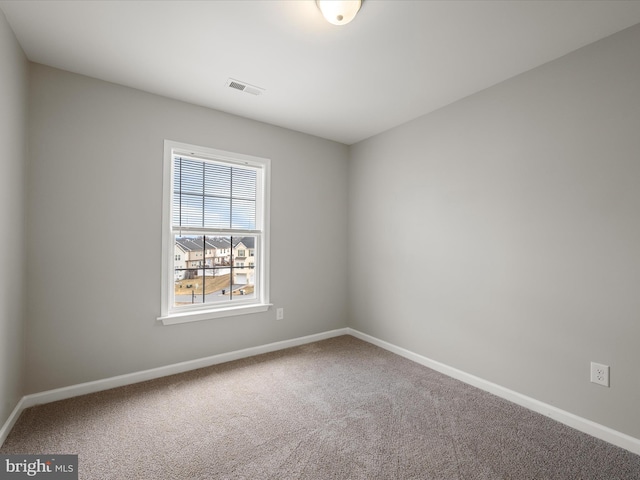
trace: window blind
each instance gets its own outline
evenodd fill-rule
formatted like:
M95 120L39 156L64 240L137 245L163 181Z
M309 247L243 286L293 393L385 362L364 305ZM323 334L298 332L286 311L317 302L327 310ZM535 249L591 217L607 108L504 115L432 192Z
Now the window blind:
M255 169L224 165L209 161L174 155L173 202L173 213L172 224L173 228L188 227L201 227L205 229L229 229L254 230L256 226L257 173Z

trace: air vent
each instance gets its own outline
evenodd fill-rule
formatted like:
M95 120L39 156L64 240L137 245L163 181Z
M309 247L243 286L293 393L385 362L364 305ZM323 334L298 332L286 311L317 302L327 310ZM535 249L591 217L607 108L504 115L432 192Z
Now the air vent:
M265 90L259 87L257 87L241 81L229 78L225 86L254 95L261 95Z
M229 84L229 87L237 89L241 91L243 91L246 87L246 85L233 81L232 80Z

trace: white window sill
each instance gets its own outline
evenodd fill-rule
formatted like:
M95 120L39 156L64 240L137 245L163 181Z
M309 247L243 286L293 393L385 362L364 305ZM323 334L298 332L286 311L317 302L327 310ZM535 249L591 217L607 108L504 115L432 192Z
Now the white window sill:
M161 321L164 325L171 325L199 321L249 314L259 313L267 311L273 304L257 304L238 306L221 309L193 311L189 312L172 313L165 316L158 317L157 320Z

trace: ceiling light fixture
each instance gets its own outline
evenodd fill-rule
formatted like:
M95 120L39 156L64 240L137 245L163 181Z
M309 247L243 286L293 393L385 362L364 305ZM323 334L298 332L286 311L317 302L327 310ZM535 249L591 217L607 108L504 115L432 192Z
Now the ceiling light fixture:
M361 0L316 0L316 3L326 20L332 24L340 26L351 22L355 17L361 6Z

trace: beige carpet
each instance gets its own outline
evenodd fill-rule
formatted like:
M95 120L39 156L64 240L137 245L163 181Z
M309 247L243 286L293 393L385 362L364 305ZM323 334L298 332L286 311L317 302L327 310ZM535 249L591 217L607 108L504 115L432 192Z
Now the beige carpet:
M600 479L605 480L640 479L640 457L601 441L350 336L345 336L143 383L26 409L1 449L1 454L78 454L80 479L475 479Z

